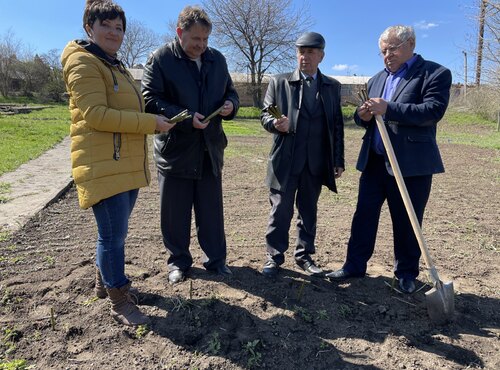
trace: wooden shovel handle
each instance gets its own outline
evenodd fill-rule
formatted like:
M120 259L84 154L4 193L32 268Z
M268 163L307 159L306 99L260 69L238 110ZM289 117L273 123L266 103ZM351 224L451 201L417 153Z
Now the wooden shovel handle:
M388 155L390 165L391 165L397 184L416 237L427 267L429 270L429 274L434 285L438 284L440 280L428 250L428 248L425 240L412 203L409 195L398 163L387 130L383 121L382 116L376 114L375 119L385 148Z

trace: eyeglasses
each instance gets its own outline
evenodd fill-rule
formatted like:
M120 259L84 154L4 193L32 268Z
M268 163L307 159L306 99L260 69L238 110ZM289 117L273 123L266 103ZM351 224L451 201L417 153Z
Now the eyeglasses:
M379 56L384 57L384 56L393 54L402 46L407 42L410 40L408 39L399 44L399 45L394 46L390 46L386 49L384 49L380 50L379 55Z

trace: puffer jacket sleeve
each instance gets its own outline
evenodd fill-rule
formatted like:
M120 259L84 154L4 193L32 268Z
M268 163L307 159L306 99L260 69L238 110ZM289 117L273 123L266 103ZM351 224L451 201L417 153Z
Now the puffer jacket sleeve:
M105 79L103 77L103 72L99 65L100 62L94 57L86 53L82 52L70 56L64 66L63 73L68 89L72 94L76 105L81 112L86 123L92 128L99 131L127 133L150 134L154 133L156 126L156 119L154 115L130 110L113 109L108 106L108 99ZM115 73L121 73L117 69Z

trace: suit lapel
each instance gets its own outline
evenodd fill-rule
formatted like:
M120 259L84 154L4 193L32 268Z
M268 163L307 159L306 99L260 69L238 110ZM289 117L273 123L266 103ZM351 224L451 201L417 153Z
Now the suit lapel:
M420 56L415 62L410 69L406 74L401 80L398 85L395 91L391 100L396 101L398 97L404 89L413 78L415 74L419 71L422 64L422 60Z
M373 83L373 87L371 88L369 92L369 96L370 98L375 97L382 97L383 91L387 77L387 72L380 74Z

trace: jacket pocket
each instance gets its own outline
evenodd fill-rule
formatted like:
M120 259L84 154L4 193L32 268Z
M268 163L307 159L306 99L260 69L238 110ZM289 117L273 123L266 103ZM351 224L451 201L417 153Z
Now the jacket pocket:
M176 138L175 132L169 132L165 135L166 137L163 141L163 143L161 147L160 148L160 153L163 154L167 153L170 151L171 151L175 144Z

